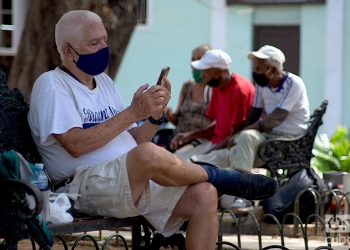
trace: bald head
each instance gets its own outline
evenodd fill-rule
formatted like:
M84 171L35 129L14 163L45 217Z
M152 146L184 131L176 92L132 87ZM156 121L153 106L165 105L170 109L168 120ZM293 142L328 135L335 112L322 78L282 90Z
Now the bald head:
M194 49L193 48L192 55L192 61L198 60L204 55L206 51L211 50L211 46L208 44L203 44L199 46Z
M84 10L73 10L75 11L70 11L63 15L57 23L55 29L55 39L57 48L62 58L62 48L65 43L69 43L74 46L82 39L84 38L84 30L89 27L89 24L93 22L102 22L101 18L96 14L90 11Z

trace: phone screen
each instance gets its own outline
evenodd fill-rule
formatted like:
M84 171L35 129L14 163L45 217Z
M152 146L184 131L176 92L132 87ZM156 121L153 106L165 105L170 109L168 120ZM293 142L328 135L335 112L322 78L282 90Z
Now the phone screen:
M166 78L170 70L170 67L166 67L162 69L159 76L157 83L157 85L159 85L164 86L165 82L165 78Z

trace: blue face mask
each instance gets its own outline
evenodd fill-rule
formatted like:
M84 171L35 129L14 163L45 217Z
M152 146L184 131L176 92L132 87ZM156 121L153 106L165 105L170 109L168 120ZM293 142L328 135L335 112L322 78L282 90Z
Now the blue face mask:
M74 48L70 45L69 45L72 49L79 57L76 63L76 66L85 73L93 76L97 75L101 73L105 70L108 65L109 61L109 51L108 47L103 48L94 53L88 54L80 54L74 50Z

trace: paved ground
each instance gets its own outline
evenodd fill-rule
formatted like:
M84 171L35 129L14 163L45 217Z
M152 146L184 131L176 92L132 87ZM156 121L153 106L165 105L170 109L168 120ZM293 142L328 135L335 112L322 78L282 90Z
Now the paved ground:
M241 239L241 248L245 250L255 250L259 249L258 238L257 236L248 235L244 235ZM303 238L285 238L285 246L291 250L302 250L306 249ZM264 247L270 245L281 245L281 241L279 237L269 236L262 236L262 246ZM320 240L309 240L308 242L309 250L313 250L320 246L327 246L327 242ZM348 250L350 245L345 245L342 243L337 243L333 242L331 247L335 250ZM237 244L237 236L229 235L223 238L225 239L223 240Z
M259 249L258 237L253 235L242 235L241 238L241 246L242 250L255 250ZM305 248L304 240L301 238L285 238L285 246L292 250L304 250ZM262 246L264 247L268 245L280 245L281 243L279 236L262 236ZM320 246L326 246L326 242L321 240L309 240L308 244L309 250L313 250ZM349 246L342 243L336 242L332 242L332 248L335 250L348 250ZM237 236L232 234L228 235L224 235L223 240L230 242L237 245ZM18 250L27 250L32 249L29 241L22 241L19 246ZM84 242L76 249L94 249L89 242ZM131 236L130 231L119 231L125 237L128 242L130 242ZM115 232L109 231L104 231L102 236L105 238ZM53 250L63 249L61 244L57 243L53 248ZM92 232L89 234L97 236L99 232ZM71 248L73 243L71 241L69 244L69 248ZM123 248L117 248L113 247L113 249L125 249ZM231 249L233 248L225 247L225 249Z
M248 235L244 235L241 239L242 244L241 245L242 250L255 250L259 249L258 239L257 236ZM297 238L285 238L285 246L292 250L304 250L305 248L303 239ZM262 246L264 247L268 245L279 245L282 243L278 237L266 236L262 236ZM318 240L319 241L313 240L309 240L309 250L313 250L320 246L326 246L326 242ZM345 245L341 243L337 243L333 242L331 247L335 250L348 250L350 245ZM237 235L224 235L224 241L227 241L237 245ZM22 241L19 246L18 250L27 250L32 249L29 241ZM83 243L76 249L95 249L88 243ZM60 243L56 243L52 249L54 250L63 249L63 247ZM130 232L122 232L128 239L127 235ZM224 249L233 249L225 245ZM114 247L113 249L125 249L121 247L117 248ZM73 243L69 243L69 248L71 248Z
M241 250L255 250L259 249L259 243L255 225L251 224L249 220L245 220L240 228L241 236ZM302 250L306 249L304 240L301 236L300 238L292 237L294 230L293 225L285 225L284 230L285 237L284 238L284 242L286 247L291 250ZM262 236L262 247L274 245L281 245L281 238L275 225L264 224L261 230L263 234L268 234L269 236ZM237 226L233 226L232 219L224 219L222 224L224 232L223 241L232 243L238 246L237 231ZM321 246L327 246L327 243L321 231L320 236L313 236L314 229L311 224L308 228L308 250L314 250ZM337 240L333 239L331 240L332 248L335 250L349 250L349 243L342 238ZM123 228L118 232L124 236L128 243L130 250L131 235L130 228ZM81 234L78 234L70 236L65 236L69 249L71 249L74 242ZM95 249L90 241L82 241L76 249ZM18 250L27 250L32 249L30 241L26 240L27 241L21 241ZM103 231L102 235L102 239L105 239L116 232L110 231ZM56 241L53 250L64 249L62 245L59 241ZM99 237L99 232L89 232L89 234L97 238ZM122 247L119 248L114 245L111 249L120 250L125 248ZM99 246L101 250L102 248L103 241L99 241ZM234 249L231 247L225 246L224 249ZM171 248L161 249L166 250ZM275 234L277 236L270 236Z
M244 220L240 228L241 236L241 250L255 250L259 249L258 237L256 234L256 228L252 221L248 219ZM285 225L284 230L285 237L284 238L285 246L291 250L302 250L306 249L303 237L297 238L290 237L293 235L294 229L293 225ZM269 236L262 236L262 247L274 245L281 245L281 239L278 235L278 231L275 225L264 224L261 230L262 230L263 234L268 234ZM229 216L223 218L222 226L225 233L222 241L226 241L238 245L237 234L237 226L233 225L231 217ZM312 237L313 232L312 224L308 228L309 241L308 242L309 250L314 250L318 247L327 245L324 236L318 236L318 238ZM349 250L349 244L345 244L343 239L341 242L333 240L331 242L333 250ZM130 228L125 228L119 231L126 239L130 246L131 236ZM22 241L18 249L21 250L27 250L32 249L29 241ZM91 242L82 242L77 249L93 249ZM69 249L71 248L75 240L80 235L78 234L67 238ZM110 235L114 233L113 231L103 231L102 238L105 239ZM64 249L62 245L58 242L56 242L52 250ZM97 237L99 236L99 232L90 232L89 234ZM110 249L125 249L123 248L118 248L114 247ZM234 249L232 248L226 247L223 249ZM100 248L101 250L103 242L101 243ZM253 212L257 215L259 212ZM275 234L277 236L270 236Z

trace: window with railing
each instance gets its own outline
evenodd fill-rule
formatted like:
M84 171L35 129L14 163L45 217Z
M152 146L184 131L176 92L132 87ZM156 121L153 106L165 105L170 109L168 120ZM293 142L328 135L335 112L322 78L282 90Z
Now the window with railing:
M11 48L13 43L12 42L13 32L15 31L15 27L13 21L13 10L12 1L10 0L1 0L0 17L0 24L1 22L0 31L0 47L5 48Z
M10 56L15 55L19 43L23 28L24 23L26 16L26 12L29 0L0 0L0 55L6 56Z
M147 25L147 10L148 12L147 0L139 0L139 4L140 8L139 15L138 24L141 25Z
M325 0L227 0L227 5L234 4L275 4L316 4L325 3Z
M140 4L139 20L138 21L139 24L146 24L147 22L147 0L139 0Z

